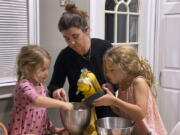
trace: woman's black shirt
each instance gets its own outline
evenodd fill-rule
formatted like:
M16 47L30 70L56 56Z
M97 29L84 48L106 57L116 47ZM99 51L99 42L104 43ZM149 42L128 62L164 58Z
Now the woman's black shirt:
M104 77L102 64L103 60L103 56L106 50L112 46L110 42L104 40L98 39L93 38L92 40L91 38L91 47L88 53L83 56L77 53L69 47L64 48L60 53L57 58L54 67L54 71L49 85L48 87L51 97L53 91L59 88L63 88L63 86L65 82L66 77L67 77L69 84L69 93L68 91L69 97L69 101L72 102L80 102L83 97L81 93L77 95L76 96L77 86L77 82L80 76L82 68L86 68L95 74L101 86L104 82L105 84L105 79ZM107 109L102 109L105 107L98 107L98 109L96 109L98 118L104 117L111 116L111 115L109 108ZM107 114L110 113L110 115Z

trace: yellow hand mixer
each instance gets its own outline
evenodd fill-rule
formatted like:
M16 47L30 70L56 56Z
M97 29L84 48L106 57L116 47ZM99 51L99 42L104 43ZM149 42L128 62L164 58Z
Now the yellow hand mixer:
M77 83L77 89L78 87L77 95L80 92L82 92L84 96L83 100L82 101L82 102L91 107L92 107L92 104L93 100L105 94L105 93L102 89L95 75L91 72L86 69L83 69L82 68L80 77ZM88 135L97 135L97 134L94 122L95 122L96 118L97 119L95 111L95 108L92 108L91 110L92 117L91 115L91 121L89 125L85 131Z

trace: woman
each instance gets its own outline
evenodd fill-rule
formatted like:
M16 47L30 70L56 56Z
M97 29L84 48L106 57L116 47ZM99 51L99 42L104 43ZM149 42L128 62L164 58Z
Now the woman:
M102 69L102 58L106 50L112 46L110 43L104 40L98 39L92 38L94 39L90 39L89 34L89 27L87 21L88 16L87 16L86 12L77 9L75 5L69 3L66 7L66 12L63 13L58 25L59 30L62 34L64 38L68 45L68 46L61 51L57 58L55 63L53 75L48 88L49 88L51 96L55 98L59 99L63 97L65 101L66 100L67 100L63 87L66 77L68 78L69 86L69 98L70 102L80 102L83 97L84 96L80 93L76 96L77 86L77 82L79 78L81 73L81 69L86 68L95 74L100 84L106 83L105 82L105 80ZM112 116L112 112L111 112L110 108L104 107L99 107L96 109L97 117L99 118L107 116Z

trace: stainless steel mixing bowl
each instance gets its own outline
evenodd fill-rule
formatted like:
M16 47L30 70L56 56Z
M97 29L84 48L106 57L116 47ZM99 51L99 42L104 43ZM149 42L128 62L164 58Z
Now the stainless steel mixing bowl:
M119 117L104 117L106 118L102 118L95 121L96 128L99 135L131 135L131 134L133 130L133 122L129 120Z
M89 125L91 116L91 112L90 108L85 105L85 104L77 102L74 102L73 105L74 105L74 109L72 110L61 110L60 112L60 116L63 124L66 129L71 133L82 133L85 128Z

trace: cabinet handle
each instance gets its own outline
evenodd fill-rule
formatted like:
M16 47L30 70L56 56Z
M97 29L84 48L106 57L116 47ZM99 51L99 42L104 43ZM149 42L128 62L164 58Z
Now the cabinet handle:
M162 72L160 70L159 77L159 86L161 86L161 80Z

